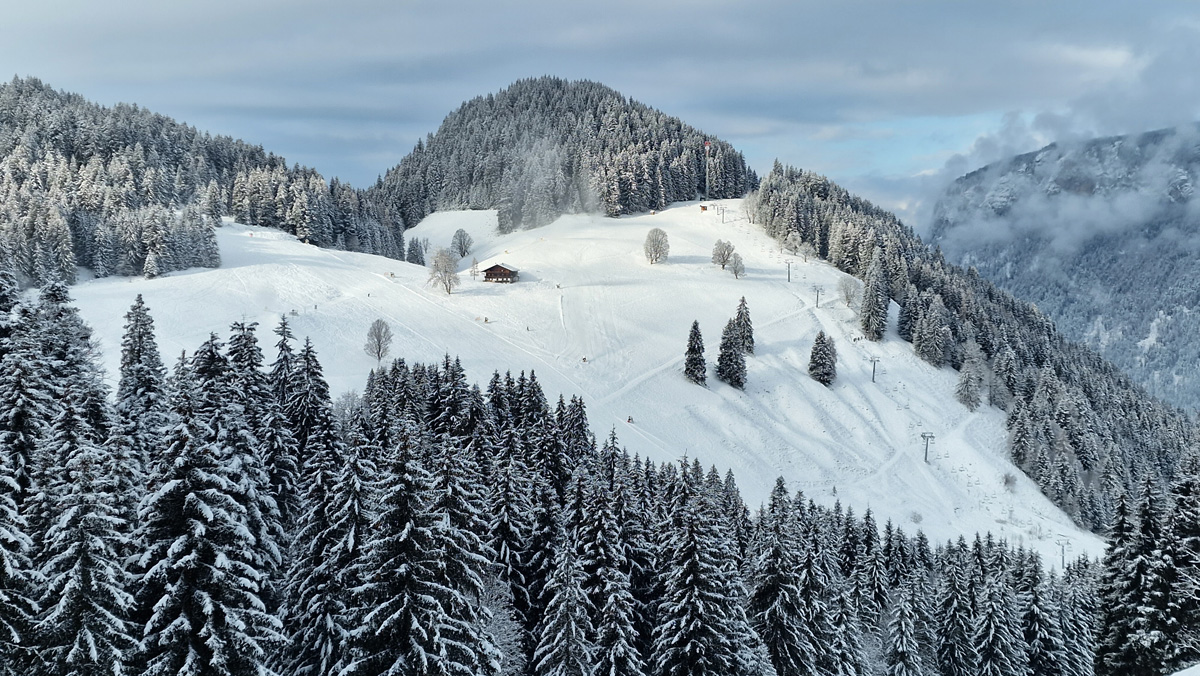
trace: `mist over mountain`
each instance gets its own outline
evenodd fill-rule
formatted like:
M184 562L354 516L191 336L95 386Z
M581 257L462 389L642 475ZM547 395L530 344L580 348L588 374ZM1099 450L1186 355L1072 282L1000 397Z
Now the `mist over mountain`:
M1200 206L1194 198L1200 170L1200 131L1194 125L1140 134L1053 145L975 170L955 181L935 207L931 238L951 260L970 266L1015 295L1035 303L1071 338L1087 343L1145 385L1152 394L1191 408L1200 403L1200 377L1196 367L1200 346L1193 338L1200 332L1200 263Z

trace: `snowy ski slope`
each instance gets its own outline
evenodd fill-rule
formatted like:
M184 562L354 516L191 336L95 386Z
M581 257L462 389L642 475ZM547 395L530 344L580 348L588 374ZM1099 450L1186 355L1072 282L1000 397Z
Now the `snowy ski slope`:
M844 275L825 263L786 255L740 213L741 201L728 200L724 215L688 202L659 213L612 219L591 215L566 216L544 228L497 236L494 212L437 212L406 234L444 247L460 226L473 236L480 269L500 261L520 269L519 284L488 284L467 275L471 256L461 263L462 285L452 296L427 285L428 270L381 257L307 247L283 232L231 224L217 231L224 263L220 269L184 271L153 280L113 278L83 282L72 290L84 316L95 329L109 374L116 374L123 316L137 293L142 293L155 319L164 359L171 360L238 320L257 321L267 360L274 357L272 328L282 313L290 313L295 334L313 339L334 393L360 388L374 362L363 351L367 326L378 317L390 323L396 336L391 355L432 363L447 353L460 356L471 379L484 385L494 369L534 370L553 403L559 393L583 395L597 437L613 428L629 450L659 461L687 457L733 470L752 508L765 498L777 475L824 504L839 499L860 514L867 506L911 533L920 527L935 541L984 530L1040 550L1048 563L1103 551L1101 540L1076 528L1006 459L1003 414L987 407L971 414L952 397L956 371L928 367L895 332L895 305L888 336L880 344L861 340L855 315L838 296L837 283ZM744 393L717 381L713 375L720 333L744 294L755 326L756 354L748 359L748 383ZM839 379L828 389L807 377L809 351L818 329L836 338ZM692 320L700 320L709 360L709 387L695 386L682 377L683 352ZM745 260L746 274L740 281L709 261L717 238L732 241ZM670 259L652 266L646 262L641 245L650 227L662 227L670 237ZM936 435L923 462L924 432ZM784 263L792 260L791 283ZM872 383L872 359L879 359Z

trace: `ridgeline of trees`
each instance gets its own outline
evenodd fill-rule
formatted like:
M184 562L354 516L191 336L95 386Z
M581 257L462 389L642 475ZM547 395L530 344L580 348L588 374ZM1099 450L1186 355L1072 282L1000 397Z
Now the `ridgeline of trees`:
M312 244L404 258L403 222L364 199L361 193L335 179L330 185L313 170L297 166L289 169L282 158L226 136L213 136L133 105L99 106L76 95L57 91L34 78L16 79L0 85L0 246L13 257L22 284L73 283L77 265L91 268L97 275L155 275L192 266L217 266L219 262L212 231L221 215L232 215L241 222L283 229Z
M27 77L0 85L0 244L15 257L20 282L31 285L75 281L76 265L90 268L98 275L157 275L187 267L220 265L212 230L225 215L244 223L282 229L313 245L371 253L411 262L422 261L425 251L407 251L402 231L439 208L498 208L502 232L545 224L564 213L598 210L613 216L659 208L676 201L693 199L708 187L712 198L739 197L757 185L757 177L733 147L597 83L546 78L519 81L503 91L465 103L370 190L363 192L335 179L328 182L313 169L287 164L283 158L226 136L213 136L132 105L100 106ZM704 141L712 142L706 173Z
M413 225L435 210L498 208L501 232L544 225L564 213L602 211L611 216L663 208L672 202L690 200L705 192L705 140L710 141L709 195L714 198L740 197L757 185L757 178L737 150L667 115L594 82L545 77L521 80L497 93L472 99L447 116L436 133L428 136L370 191L371 198Z
M753 218L778 240L799 239L836 267L866 281L861 318L868 339L880 335L888 299L900 305L898 332L930 364L964 370L955 396L972 408L982 399L1007 412L1012 460L1038 483L1042 491L1079 523L1098 532L1106 532L1115 520L1119 495L1138 491L1146 479L1163 492L1180 476L1180 464L1198 444L1195 424L1185 413L1149 396L1122 372L1085 347L1066 340L1035 306L1017 299L979 276L973 268L965 269L949 264L894 216L817 175L777 164L750 199Z

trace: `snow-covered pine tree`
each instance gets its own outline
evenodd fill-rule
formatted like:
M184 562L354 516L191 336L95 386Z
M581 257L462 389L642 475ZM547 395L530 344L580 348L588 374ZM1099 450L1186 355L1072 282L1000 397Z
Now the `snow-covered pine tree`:
M981 350L977 342L972 338L967 340L963 348L964 357L955 393L956 399L971 411L977 409L981 401L981 391L984 381L984 372L985 366Z
M376 474L375 466L366 458L379 454L379 450L370 448L371 435L365 414L360 412L352 423L345 447L323 447L307 461L303 474L304 502L307 506L296 534L287 585L289 608L283 624L289 640L280 663L280 672L302 676L318 676L334 673L348 664L350 638L363 618L352 602L354 590L365 581L358 576L364 572L359 565L371 527L373 498L369 483Z
M295 357L287 385L288 399L284 405L284 410L290 422L296 445L297 458L301 463L318 450L311 447L321 443L328 443L335 435L331 399L328 386L323 376L323 370L311 341L306 338L302 349Z
M67 391L44 446L44 454L55 459L65 471L48 487L49 505L53 514L40 557L44 563L40 574L45 581L39 602L41 611L36 628L39 657L44 665L38 673L55 674L122 674L137 645L129 619L134 599L127 590L132 586L123 564L131 525L121 514L119 488L113 459L105 446L92 442L84 432L86 423L71 391Z
M1042 574L1039 566L1033 573L1037 580L1031 587L1025 600L1021 622L1025 648L1025 660L1028 665L1028 676L1056 676L1063 671L1065 657L1059 615L1051 597L1046 593L1048 589L1041 582Z
M1088 571L1080 575L1075 564L1070 564L1061 579L1057 603L1063 646L1063 658L1060 664L1062 676L1094 676L1096 649L1095 643L1096 605L1093 591L1093 573Z
M810 664L827 665L828 661L827 649L831 632L829 613L827 602L830 581L827 573L824 546L818 539L814 526L810 522L801 526L808 531L804 536L804 548L799 561L797 584L799 592L800 610L799 621L812 637L813 653L804 660Z
M595 674L640 676L644 671L635 624L637 606L631 590L630 567L622 534L623 505L627 502L627 487L622 466L624 457L612 432L589 468L584 482L585 494L582 524L576 536L576 545L584 575L583 588L592 609L591 623L595 630Z
M531 372L516 400L521 412L525 445L528 453L530 467L539 469L561 500L572 472L572 461L567 455L557 432L554 417L550 412L544 395L535 373Z
M639 639L635 625L637 607L632 595L629 574L623 569L627 564L623 555L617 565L608 565L599 569L599 598L603 600L596 612L595 631L596 636L593 675L598 676L642 676L645 672L639 648ZM619 545L619 525L615 514L605 525L609 538Z
M887 324L887 316L890 300L888 276L884 266L882 248L875 246L865 277L859 316L864 335L868 340L877 341L882 340Z
M483 578L494 556L483 540L487 532L482 481L472 457L459 451L447 434L434 447L431 457L433 464L430 511L437 524L433 531L436 563L440 578L435 597L442 612L435 630L444 644L441 650L442 668L451 673L492 675L498 672L500 659L491 636L483 630L491 611L480 605L484 585Z
M888 676L921 676L926 672L921 657L918 603L913 586L913 581L909 579L893 592L894 599L890 618L888 622L885 652L885 659Z
M737 634L735 607L742 602L728 570L720 559L722 535L707 509L699 479L688 468L683 468L673 484L662 571L663 596L659 611L659 623L655 629L652 661L656 672L662 676L712 676L738 674L736 646L731 644L731 638Z
M943 676L972 676L975 672L978 657L974 645L971 588L965 574L965 545L949 549L944 555L943 570L938 587L938 606L935 612L935 645L936 663Z
M1178 573L1170 553L1174 547L1170 540L1171 533L1165 526L1157 488L1148 478L1142 487L1131 551L1133 557L1127 570L1128 588L1136 590L1135 617L1133 623L1133 633L1127 639L1131 676L1148 676L1160 672L1175 651L1180 628L1179 623L1180 614L1175 589Z
M268 478L269 494L276 504L281 526L286 534L293 534L303 511L302 490L299 483L300 471L295 441L282 408L271 396L263 408L256 433L259 439L259 453Z
M756 542L757 556L752 564L750 576L751 588L748 609L751 625L767 647L774 669L779 676L798 676L809 673L818 660L819 648L811 627L804 621L804 601L801 597L798 546L798 537L791 511L791 501L782 477L777 479L766 509L759 522L759 533Z
M220 187L215 180L210 180L200 200L200 205L204 215L215 220L219 220L226 212L225 196Z
M1145 602L1146 588L1142 578L1149 573L1151 560L1144 549L1143 530L1157 526L1145 526L1131 519L1124 494L1118 497L1115 517L1109 537L1109 546L1103 559L1098 592L1101 608L1101 617L1096 654L1096 673L1100 676L1115 676L1127 674L1146 675L1147 650L1133 639L1146 625L1145 611L1138 606ZM1139 506L1139 511L1158 518L1153 509L1147 510L1144 504ZM1153 646L1162 646L1159 640L1153 640ZM1154 613L1157 609L1152 607L1145 610Z
M235 395L257 441L257 462L261 464L267 477L266 492L279 514L278 521L284 537L280 544L286 549L286 535L290 534L300 515L300 498L298 484L299 469L295 445L283 408L275 399L268 376L263 372L263 356L256 337L257 323L235 322L232 326L228 352Z
M453 444L465 444L471 435L471 431L468 427L471 423L469 411L470 391L461 365L457 359L452 361L447 353L443 359L440 373L431 390L425 418L431 435L435 438Z
M898 315L897 328L898 335L906 341L913 342L915 328L921 307L920 296L915 285L909 283Z
M684 375L692 382L702 385L706 385L706 365L704 357L704 346L698 321L694 321L690 331L685 355L684 368Z
M1171 553L1178 576L1175 587L1175 600L1178 605L1180 632L1172 662L1175 666L1184 667L1200 660L1200 468L1197 456L1191 456L1181 463L1181 473L1171 489L1172 511L1169 522L1170 534L1169 542L1173 545Z
M19 509L17 499L21 494L18 476L9 453L0 456L0 676L24 676L36 657L28 651L35 644L33 627L38 581L29 556L33 543L28 534L28 524Z
M755 346L753 328L746 300L743 295L739 302L734 319L742 344L743 351L747 354L754 354L754 348Z
M945 363L947 347L951 336L948 324L946 309L940 294L936 294L914 325L912 341L917 355L935 367L940 367Z
M422 266L426 265L425 258L425 252L421 242L415 238L411 238L409 242L406 254L406 262Z
M282 315L278 324L272 332L280 338L276 344L277 355L268 373L269 382L276 401L285 411L291 398L291 392L290 388L292 375L295 365L295 354L291 344L294 337L291 331L286 315Z
M826 386L830 386L836 377L836 351L833 340L827 336L823 331L819 331L815 339L810 355L808 370L810 376L815 380Z
M151 484L160 487L142 502L137 539L145 547L134 563L142 573L137 586L138 618L144 625L139 661L145 676L209 675L260 676L266 668L269 648L280 641L278 620L265 612L261 594L265 580L244 505L237 490L242 479L227 466L222 448L210 440L212 431L203 415L206 404L188 365L182 362L172 379L171 415L163 461L154 468L162 475L151 478Z
M834 604L829 641L825 651L829 665L827 672L830 676L868 676L868 662L862 645L863 631L854 610L854 604L849 584L843 584L837 594Z
M395 446L384 454L385 463L379 488L379 502L374 523L355 573L364 582L355 591L353 602L356 611L362 614L362 623L353 630L350 655L341 673L347 676L377 676L394 673L428 676L439 673L444 647L437 630L443 623L443 612L437 601L447 594L438 565L437 518L430 510L433 480L419 459L425 454L417 424L410 418L405 423Z
M640 459L630 459L622 449L621 454L622 467L626 468L629 489L618 497L613 509L621 526L620 533L621 547L627 561L630 580L630 592L634 599L633 624L638 648L645 670L649 672L649 660L652 654L653 629L660 597L658 545L654 540L660 520L658 500L649 494L652 490L647 483L645 471ZM604 445L616 448L615 432Z
M563 452L570 461L575 464L582 462L595 453L596 443L589 426L585 403L581 396L573 396L566 407L566 415L557 421L557 427L562 438Z
M165 384L165 369L156 343L153 321L140 293L125 317L126 321L121 350L120 375L117 389L115 411L117 419L114 430L108 441L112 458L118 471L116 477L119 515L131 525L136 523L136 509L142 493L146 490L145 478L147 469L161 448L162 430L167 420Z
M539 627L537 646L532 664L534 676L592 676L594 668L593 656L594 648L590 640L593 630L590 620L591 610L590 603L582 587L583 572L573 544L570 540L561 518L555 529L558 534L553 552L554 566L543 592L546 599L545 614Z
M1012 590L1000 578L1003 572L994 572L979 586L977 602L978 607L973 642L978 652L977 675L982 676L1007 676L1025 671L1024 647L1019 625L1019 619L1016 615Z
M50 371L41 343L37 316L32 308L19 304L12 312L8 325L10 333L4 345L4 355L0 362L0 451L6 455L6 461L17 485L10 497L19 507L32 491L38 444L56 411L55 393L48 377Z
M532 599L526 582L524 561L531 553L527 551L533 528L533 505L529 487L533 477L519 454L503 453L497 459L490 482L489 511L490 516L488 544L491 551L499 580L508 587L515 619L522 627L530 626L529 617ZM523 631L524 653L531 654L535 646L528 644L529 634Z
M247 410L262 409L262 403L257 399L266 397L265 387L257 394L237 391L241 386L252 388L256 347L251 327L235 325L235 337L238 341L238 365L222 352L222 346L215 333L193 354L192 371L195 375L198 395L197 411L207 432L205 441L213 447L233 484L226 490L241 506L252 543L252 562L262 577L259 587L259 595L269 613L275 614L280 604L279 577L287 536L282 527L277 504L272 496L270 477L262 460L260 445Z
M719 379L738 389L745 389L746 371L745 354L742 344L741 336L733 319L730 319L723 331L719 349L716 374Z
M554 557L556 549L558 521L562 518L559 500L556 492L545 479L536 475L532 483L533 505L531 524L532 528L525 556L521 561L523 577L530 601L528 610L522 619L526 633L530 640L526 657L528 665L536 665L535 653L540 637L540 629L545 615L548 598L544 592L554 568Z
M96 360L91 328L83 321L78 309L72 306L67 286L61 283L52 283L41 290L36 311L38 324L37 335L40 341L51 386L59 392L69 386L77 392L82 412L88 424L86 429L93 441L103 442L109 434L113 418L103 374Z

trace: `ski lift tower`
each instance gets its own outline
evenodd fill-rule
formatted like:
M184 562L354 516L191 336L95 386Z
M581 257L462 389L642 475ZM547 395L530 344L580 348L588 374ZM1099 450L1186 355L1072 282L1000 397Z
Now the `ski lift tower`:
M705 161L705 201L709 201L709 186L710 164L709 156L711 143L707 140L704 141Z

